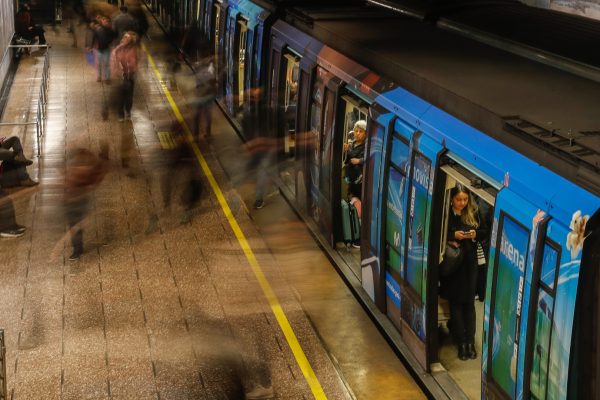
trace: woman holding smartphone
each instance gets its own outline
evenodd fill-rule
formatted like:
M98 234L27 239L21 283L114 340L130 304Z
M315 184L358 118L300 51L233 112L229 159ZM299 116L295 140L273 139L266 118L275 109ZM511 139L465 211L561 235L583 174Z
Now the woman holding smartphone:
M477 206L471 197L469 190L461 184L457 184L450 192L451 198L450 210L448 218L448 230L447 239L449 244L460 248L463 254L462 263L453 274L441 280L441 293L450 303L450 322L449 327L458 349L458 356L461 360L476 359L477 353L474 344L476 318L474 300L476 292L477 260L477 239L484 237L487 233L481 225Z

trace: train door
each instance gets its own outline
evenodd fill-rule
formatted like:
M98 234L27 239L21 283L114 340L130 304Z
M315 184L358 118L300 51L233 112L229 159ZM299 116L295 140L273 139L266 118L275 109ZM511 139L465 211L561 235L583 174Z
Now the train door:
M469 199L476 209L475 217L479 234L476 241L481 247L481 253L475 265L470 265L475 290L473 302L475 313L474 345L477 355L475 359L459 360L456 340L453 336L457 331L451 327L450 300L457 295L457 284L462 286L462 281L458 281L452 277L442 277L439 268L432 269L429 278L430 299L428 303L429 351L429 363L440 363L446 369L469 399L481 398L481 369L483 333L485 286L494 206L500 184L489 179L481 172L464 162L452 153L447 153L440 161L440 168L437 175L436 206L433 214L434 221L432 225L435 235L432 241L432 265L442 265L447 242L455 240L448 236L448 225L449 215L452 211L452 190L459 184L469 191Z
M368 103L351 91L346 89L339 99L338 113L339 117L338 129L334 138L334 148L339 150L334 156L333 164L338 167L331 173L334 178L333 194L332 197L336 210L333 214L334 219L333 226L338 228L335 233L336 239L336 246L341 257L345 259L347 263L359 279L361 278L360 257L360 252L359 243L342 243L348 238L344 238L342 227L343 210L338 206L342 199L351 202L357 210L359 219L362 211L361 207L360 196L350 196L348 188L350 183L346 176L345 169L350 167L345 162L349 162L348 158L348 150L354 140L354 134L353 130L356 123L361 120L366 122L368 113Z
M532 266L534 262L535 248L539 233L538 226L544 214L510 190L506 189L499 192L496 203L490 253L490 270L488 276L488 289L489 299L486 299L483 357L482 365L485 376L485 397L492 399L516 399L522 390L524 356L526 347L524 342L529 300L524 291L531 281ZM544 304L550 304L547 297Z
M310 96L309 123L310 130L308 140L310 148L307 154L307 159L309 179L309 214L319 227L321 232L328 240L330 244L334 245L334 235L332 223L332 202L333 142L333 132L338 91L341 81L332 74L318 65L315 70L313 83Z
M296 144L298 100L299 94L300 55L289 48L283 53L280 75L280 103L278 109L280 112L279 117L280 121L279 125L283 136L282 149L282 158L279 163L279 175L283 183L294 198L296 195L297 160L296 153L297 149Z

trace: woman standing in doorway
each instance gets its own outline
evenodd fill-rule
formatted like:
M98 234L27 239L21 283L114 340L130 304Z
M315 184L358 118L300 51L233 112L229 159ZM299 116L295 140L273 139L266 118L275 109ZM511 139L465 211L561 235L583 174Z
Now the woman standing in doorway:
M449 327L458 349L458 356L461 360L476 359L477 355L474 344L476 325L476 320L474 300L476 292L477 260L477 240L486 236L487 232L481 224L477 206L473 200L468 189L461 184L457 184L450 192L451 201L448 219L448 231L447 235L448 245L459 247L462 253L462 261L455 272L449 276L441 279L441 294L450 302L450 315L451 319Z

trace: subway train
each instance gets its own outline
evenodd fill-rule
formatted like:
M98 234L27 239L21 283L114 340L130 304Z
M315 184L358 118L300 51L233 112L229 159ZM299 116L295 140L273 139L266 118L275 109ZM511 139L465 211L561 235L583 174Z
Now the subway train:
M440 29L432 24L359 1L327 1L195 0L174 2L171 11L188 14L160 16L163 21L195 21L213 49L219 78L219 103L234 125L251 115L268 120L269 132L279 140L277 184L343 272L360 282L361 290L372 306L385 316L400 334L403 350L418 375L449 382L446 393L475 392L478 399L561 399L600 398L600 389L595 384L600 373L599 321L600 189L600 82ZM488 210L489 222L485 300L478 310L478 355L475 374L458 380L456 370L467 366L456 361L456 353L446 354L438 270L444 254L451 189L459 183L468 188L482 210ZM360 251L344 246L341 203L348 195L343 173L345 144L357 120L367 120L367 135L361 199ZM252 110L249 91L260 87L268 114ZM148 8L155 10L171 1L151 0Z

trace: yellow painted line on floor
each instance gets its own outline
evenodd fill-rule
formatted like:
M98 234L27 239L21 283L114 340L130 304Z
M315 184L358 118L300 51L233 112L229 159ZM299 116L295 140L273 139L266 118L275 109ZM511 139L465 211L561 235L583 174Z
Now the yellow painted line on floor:
M327 398L284 312L272 288L264 274L245 236L235 218L224 196L203 155L195 142L192 134L170 92L164 83L155 63L147 49L143 46L149 62L178 121L184 129L185 135L191 146L202 170L206 176L231 227L255 275L286 339L303 374L315 398L319 400Z

